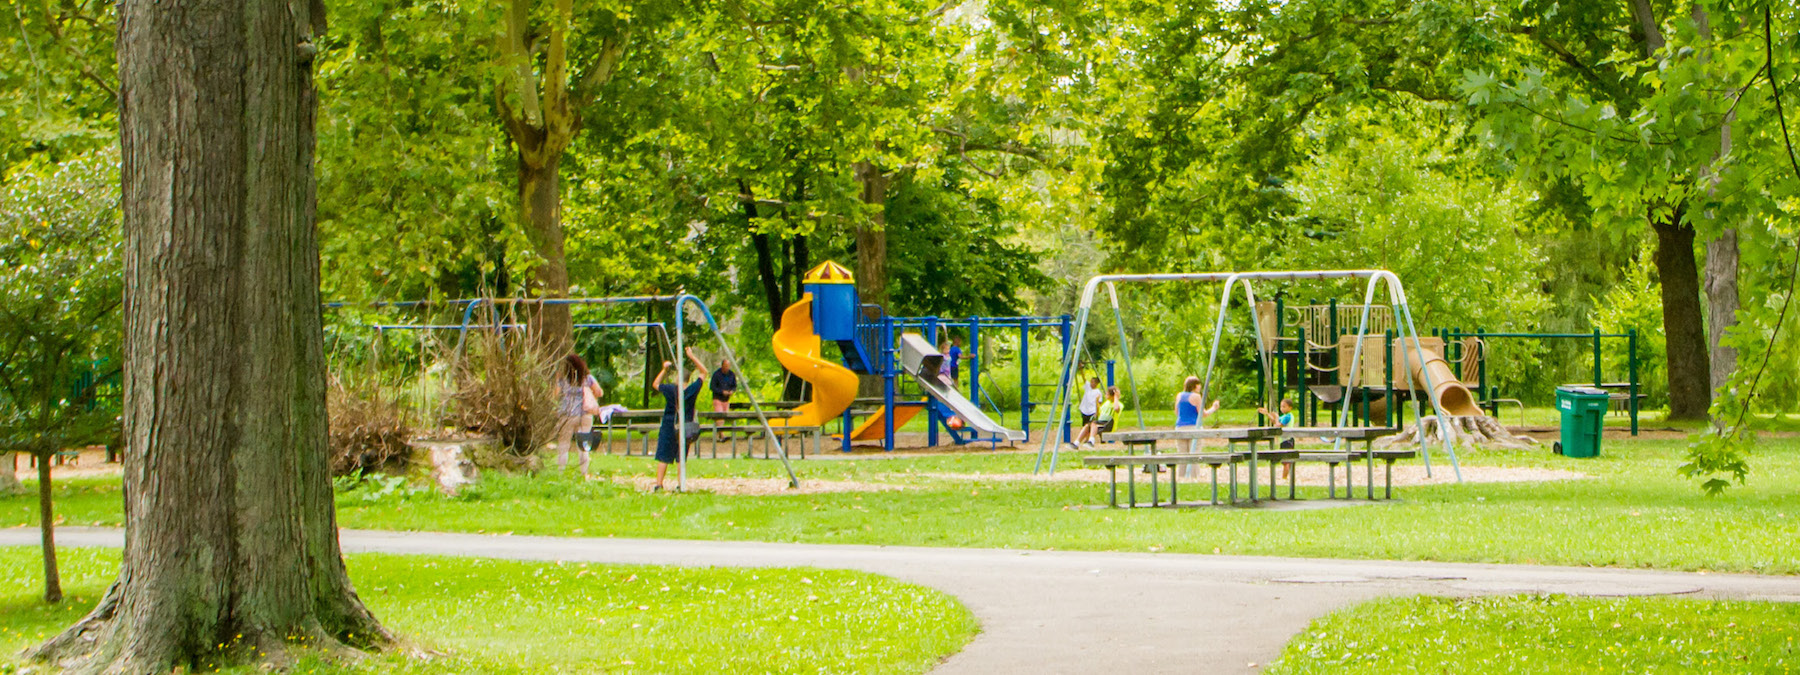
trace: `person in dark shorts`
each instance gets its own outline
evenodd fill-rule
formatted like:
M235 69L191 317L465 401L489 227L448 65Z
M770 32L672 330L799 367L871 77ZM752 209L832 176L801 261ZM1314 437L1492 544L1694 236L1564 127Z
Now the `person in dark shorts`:
M738 379L730 361L722 358L718 368L712 372L709 382L709 387L712 398L712 411L716 413L728 412L731 399L738 387ZM717 441L721 439L719 432L715 431L714 440Z
M1078 408L1081 418L1081 426L1074 440L1074 444L1078 447L1082 445L1092 447L1097 439L1099 431L1096 421L1096 417L1102 397L1101 380L1097 377L1090 377L1082 395Z
M686 426L677 424L677 396L681 399L686 422L694 423L697 413L696 406L703 382L701 375L708 370L689 347L686 353L695 367L687 373L693 379L684 389L673 383L666 383L673 370L673 362L665 361L662 368L651 385L665 398L665 407L662 415L655 458L656 485L652 491L663 491L667 467L680 458L680 448L677 438L678 428ZM690 444L694 437L689 437Z

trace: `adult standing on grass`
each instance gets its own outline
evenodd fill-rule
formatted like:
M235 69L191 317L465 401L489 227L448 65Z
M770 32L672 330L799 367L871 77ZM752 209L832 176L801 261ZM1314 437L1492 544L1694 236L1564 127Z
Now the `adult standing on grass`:
M566 470L571 447L576 433L586 433L592 430L593 416L599 413L598 399L605 393L593 376L583 358L576 354L569 354L564 360L557 382L559 394L558 423L555 437L558 441L558 470ZM584 476L589 474L590 453L584 446L580 453L580 467Z
M1201 379L1195 376L1188 376L1184 382L1183 389L1175 398L1176 428L1193 427L1204 427L1204 418L1217 412L1220 407L1220 402L1214 399L1209 406L1205 405L1204 396L1200 393ZM1186 450L1194 452L1197 441L1188 441Z
M1090 377L1085 388L1077 410L1081 415L1081 428L1074 440L1074 444L1078 447L1082 445L1093 446L1098 433L1097 417L1102 396L1102 391L1100 387L1100 377Z
M738 386L738 380L730 362L722 358L719 367L712 372L709 381L709 387L712 397L712 411L716 413L728 412L730 400ZM715 442L720 441L720 435L716 430L713 438Z
M682 433L686 432L686 424L677 425L678 405L685 411L685 423L693 424L696 418L696 406L702 383L701 375L708 370L689 347L685 353L696 367L687 374L693 379L685 388L671 382L665 382L671 374L673 362L667 360L651 385L665 398L665 408L662 415L655 458L656 464L655 470L656 482L653 492L663 491L668 466L680 459L680 447L676 436L679 427ZM689 443L698 437L698 433L688 434Z

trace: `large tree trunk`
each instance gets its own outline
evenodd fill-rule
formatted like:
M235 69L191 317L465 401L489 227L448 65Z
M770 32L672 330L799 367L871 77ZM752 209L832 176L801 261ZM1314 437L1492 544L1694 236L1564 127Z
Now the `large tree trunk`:
M534 274L535 295L544 298L566 298L569 294L569 281L565 252L565 236L561 220L559 179L558 172L561 155L521 150L519 167L519 189L521 216L528 239L542 261ZM566 304L549 304L538 307L534 313L533 336L548 354L559 355L567 353L572 349L572 318L570 306Z
M855 274L858 292L863 303L888 307L887 270L887 235L885 227L885 202L888 179L873 162L856 162L854 173L863 186L861 200L871 208L867 220L857 223L855 230L855 242L857 257ZM879 378L863 377L859 389L859 395L865 397L882 396L884 386Z
M1670 399L1670 419L1692 420L1705 419L1710 405L1710 371L1694 246L1695 230L1683 222L1678 210L1665 218L1651 218L1658 244L1653 258L1660 277L1668 368L1668 387Z
M52 480L51 461L54 456L54 451L38 454L38 482L41 546L45 575L45 601L49 603L59 603L63 597L60 582L54 537L54 517L52 493Z
M83 672L155 672L243 660L282 664L298 646L329 651L383 645L391 640L351 590L338 546L326 458L325 385L313 184L314 110L311 59L312 4L273 0L125 0L120 7L119 51L125 282L124 458L125 546L119 578L90 615L31 654Z
M1725 228L1716 239L1706 243L1705 286L1707 301L1707 327L1710 369L1710 388L1716 393L1727 385L1737 365L1737 351L1725 344L1724 338L1736 324L1740 300L1738 284L1739 268L1739 249L1736 229ZM1719 135L1720 145L1714 160L1728 156L1732 147L1732 129L1736 109L1731 109L1721 121ZM1697 32L1708 41L1712 38L1709 17L1702 3L1695 3L1690 11ZM1707 166L1701 174L1707 179L1709 197L1716 191L1716 177ZM1711 63L1710 46L1698 55L1702 63Z
M10 452L0 452L0 495L10 495L18 492L23 488L17 477L17 463L18 453Z
M855 176L862 184L861 200L870 208L867 220L857 224L855 231L855 245L857 250L856 279L859 294L863 302L885 306L888 304L887 268L887 235L885 225L885 201L889 178L870 162L858 162L855 166Z

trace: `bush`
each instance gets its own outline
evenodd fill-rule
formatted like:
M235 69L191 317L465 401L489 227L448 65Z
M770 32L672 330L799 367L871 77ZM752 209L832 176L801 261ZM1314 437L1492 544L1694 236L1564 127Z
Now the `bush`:
M414 429L407 419L403 407L396 398L388 394L378 378L372 377L351 380L333 375L328 389L327 406L330 433L331 467L334 476L358 475L404 463L410 451L408 443L414 436Z
M556 426L558 401L552 382L559 373L561 357L547 354L545 350L516 334L508 338L493 331L470 331L467 350L459 357L452 354L454 390L450 397L447 425L497 439L503 452L514 457L528 457L550 440Z

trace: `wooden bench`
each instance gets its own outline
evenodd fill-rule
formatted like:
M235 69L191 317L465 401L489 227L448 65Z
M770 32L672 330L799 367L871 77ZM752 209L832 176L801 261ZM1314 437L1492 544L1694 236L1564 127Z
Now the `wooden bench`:
M1300 451L1292 462L1312 462L1328 464L1328 498L1337 498L1335 484L1336 471L1340 465L1344 465L1346 473L1346 490L1344 498L1349 499L1352 494L1349 489L1351 478L1350 454L1343 452L1314 452ZM1293 473L1290 473L1290 498L1293 498L1292 489Z
M1372 443L1376 439L1400 433L1400 429L1393 427L1290 427L1282 429L1282 439L1316 439L1333 441L1334 449L1329 452L1303 452L1298 461L1315 461L1329 464L1328 494L1335 496L1335 471L1339 464L1345 464L1346 488L1345 499L1351 498L1353 483L1350 462L1359 459L1368 459L1367 469L1372 499L1373 461L1382 451L1373 450ZM1358 443L1362 444L1362 450L1338 451L1337 446ZM1393 459L1388 459L1389 486L1388 493L1391 499L1391 466Z
M1111 474L1109 484L1109 505L1113 508L1119 508L1117 497L1117 472L1119 467L1124 466L1128 477L1128 508L1137 508L1135 479L1136 467L1167 467L1170 478L1170 506L1178 505L1178 483L1176 466L1208 465L1212 470L1212 485L1211 504L1218 505L1218 470L1220 466L1233 465L1241 459L1237 453L1208 453L1204 454L1179 454L1088 457L1083 460L1087 466L1105 466ZM1151 476L1152 507L1160 506L1159 481L1155 474L1164 472L1158 471ZM1230 500L1235 503L1237 497L1236 471L1234 467L1230 474Z
M1159 429L1116 431L1107 434L1108 439L1125 444L1128 457L1140 446L1144 447L1148 455L1155 455L1157 443L1163 440L1174 440L1191 449L1200 441L1206 439L1221 439L1227 442L1227 454L1239 453L1238 444L1247 444L1248 451L1244 455L1249 464L1248 479L1250 501L1257 501L1257 463L1272 453L1291 452L1276 450L1275 443L1281 432L1280 427L1224 427L1214 428L1192 427L1181 427L1172 429ZM1269 442L1269 451L1260 451L1260 444ZM1274 498L1273 479L1270 494ZM1176 454L1203 454L1190 452Z
M1369 474L1366 482L1369 500L1374 500L1373 461L1380 458L1385 464L1384 499L1392 500L1392 467L1395 461L1402 459L1409 459L1419 456L1416 450L1397 448L1387 449L1368 449L1349 452L1350 460L1366 460L1369 464ZM1349 487L1347 478L1347 491ZM1346 471L1347 477L1350 472Z
M1117 471L1120 466L1127 467L1128 485L1128 499L1132 508L1136 508L1135 467L1155 470L1151 472L1152 507L1160 503L1158 474L1163 473L1161 467L1168 467L1170 476L1171 507L1178 504L1178 467L1210 466L1211 470L1212 504L1218 505L1218 471L1221 466L1229 469L1229 503L1238 502L1237 465L1248 461L1253 453L1237 451L1220 453L1181 453L1088 457L1083 460L1086 466L1106 466L1110 471L1109 504L1117 508ZM1275 469L1282 461L1292 459L1299 454L1291 449L1259 452L1269 468L1268 499L1278 500ZM1289 499L1295 499L1295 480L1289 475ZM1250 481L1251 501L1256 502L1254 481Z

